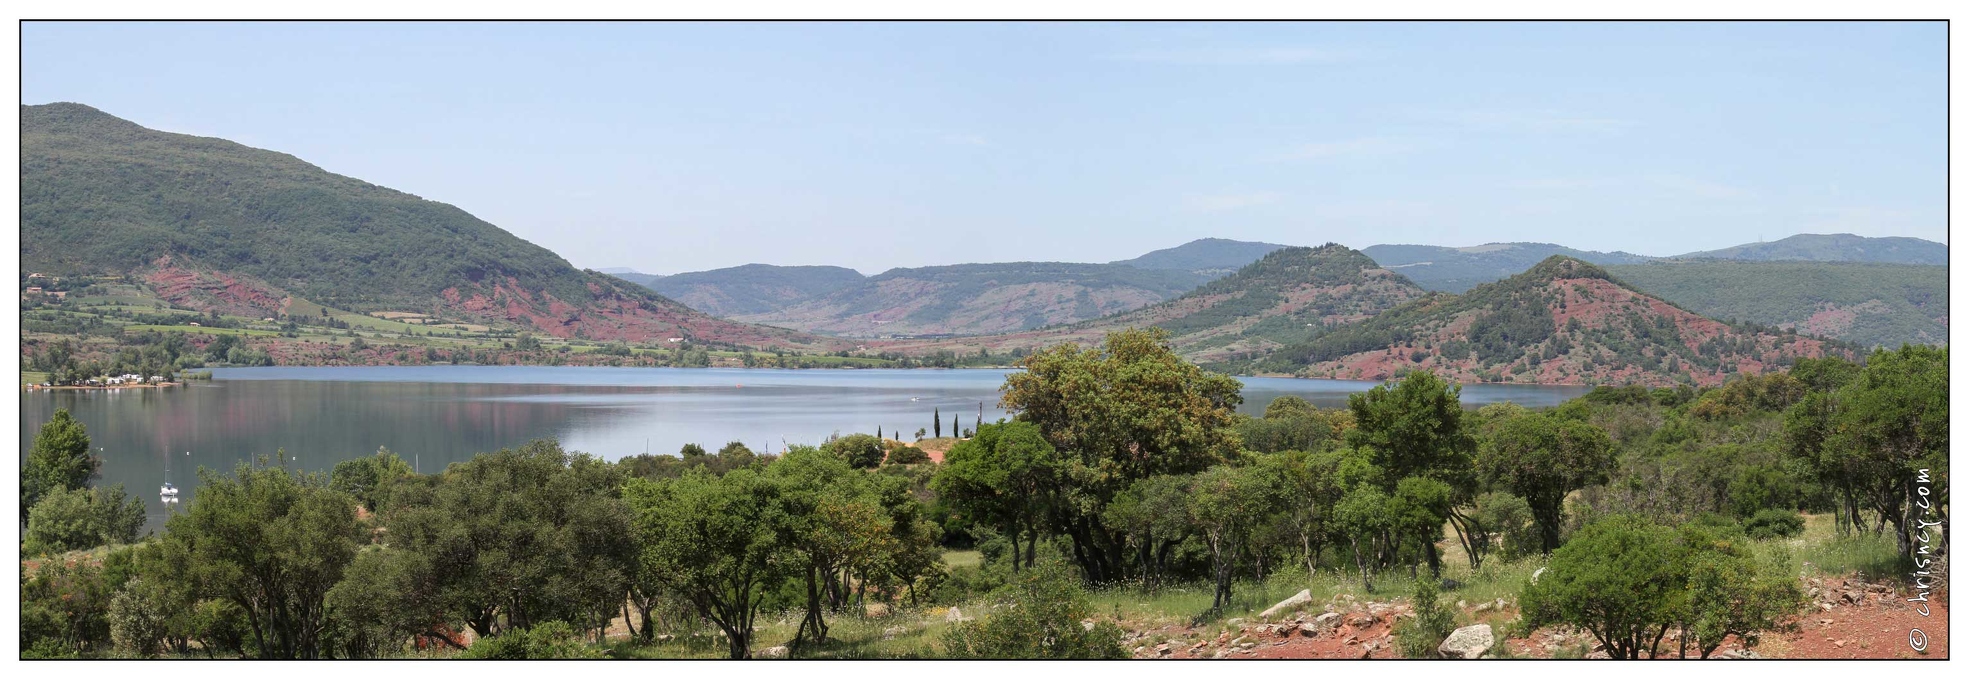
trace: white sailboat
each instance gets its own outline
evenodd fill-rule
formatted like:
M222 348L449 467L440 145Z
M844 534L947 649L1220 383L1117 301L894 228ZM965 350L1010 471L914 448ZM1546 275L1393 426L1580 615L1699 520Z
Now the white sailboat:
M179 491L170 480L170 469L169 458L167 454L166 479L160 489L160 496L161 502L168 504L177 503ZM185 455L189 455L188 451Z

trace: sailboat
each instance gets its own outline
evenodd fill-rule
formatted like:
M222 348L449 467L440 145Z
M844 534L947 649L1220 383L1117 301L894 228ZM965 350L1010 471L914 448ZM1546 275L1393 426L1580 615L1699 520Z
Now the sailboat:
M178 503L178 489L170 482L170 469L169 458L167 454L166 480L160 489L161 502L168 504Z

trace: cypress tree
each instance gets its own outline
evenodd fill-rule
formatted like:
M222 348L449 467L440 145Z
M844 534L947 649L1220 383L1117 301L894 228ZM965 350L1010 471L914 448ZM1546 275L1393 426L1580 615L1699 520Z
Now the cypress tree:
M940 409L933 410L933 436L937 437L941 437L941 430Z

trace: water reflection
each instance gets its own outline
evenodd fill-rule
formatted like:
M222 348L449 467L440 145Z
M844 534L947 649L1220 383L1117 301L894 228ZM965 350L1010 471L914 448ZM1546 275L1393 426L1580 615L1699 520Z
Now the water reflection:
M149 504L152 528L160 527L167 511L156 495L162 482L175 481L186 504L195 499L198 467L226 471L243 462L282 451L288 465L324 472L340 461L387 447L428 473L473 455L546 437L558 438L569 448L613 459L646 451L671 454L687 442L713 448L735 439L758 451L780 451L790 444L817 443L833 432L912 433L932 426L932 413L940 413L945 428L1001 418L996 402L1005 370L813 371L718 369L618 369L526 367L355 367L220 370L215 381L170 390L36 391L22 393L22 457L41 425L60 407L82 420L104 462L100 484L120 483ZM1272 397L1295 393L1323 407L1343 406L1347 395L1373 386L1369 382L1246 378L1245 412L1258 413ZM1463 399L1469 405L1508 400L1531 406L1551 405L1584 391L1581 387L1466 386Z

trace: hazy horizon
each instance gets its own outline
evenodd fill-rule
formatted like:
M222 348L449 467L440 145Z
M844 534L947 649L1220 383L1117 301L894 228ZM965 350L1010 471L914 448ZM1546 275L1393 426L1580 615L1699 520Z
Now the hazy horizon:
M729 24L268 24L24 22L22 102L76 101L155 129L217 137L293 155L331 171L457 206L586 268L622 267L662 275L755 263L848 266L869 275L897 267L1008 261L1110 262L1208 237L1298 245L1411 243L1459 247L1517 240L1661 256L1813 233L1908 236L1946 243L1946 24L1873 23Z

